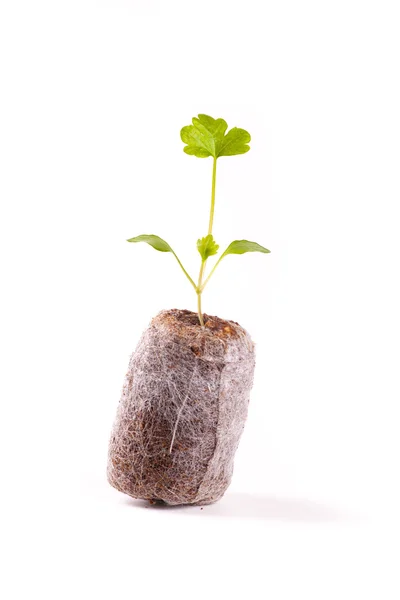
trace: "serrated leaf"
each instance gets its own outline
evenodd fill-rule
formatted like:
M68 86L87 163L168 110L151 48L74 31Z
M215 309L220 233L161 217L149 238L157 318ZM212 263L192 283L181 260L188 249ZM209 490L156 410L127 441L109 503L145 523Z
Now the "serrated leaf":
M168 243L158 236L150 234L150 235L143 234L129 239L126 241L131 242L145 242L150 245L157 250L161 252L173 252L172 248L170 247Z
M269 250L255 242L244 240L235 240L230 244L221 257L221 258L229 254L243 254L249 252L253 252L270 253L270 250Z
M192 124L182 128L181 133L181 139L185 143L184 152L188 154L203 158L210 156L217 158L220 156L228 156L242 154L247 152L251 149L248 145L251 139L250 134L243 129L237 128L233 128L225 135L228 126L225 120L221 119L215 119L207 115L200 114L192 119Z
M207 260L208 257L217 254L219 246L215 241L212 235L210 234L202 238L197 240L197 248L201 256L203 261Z

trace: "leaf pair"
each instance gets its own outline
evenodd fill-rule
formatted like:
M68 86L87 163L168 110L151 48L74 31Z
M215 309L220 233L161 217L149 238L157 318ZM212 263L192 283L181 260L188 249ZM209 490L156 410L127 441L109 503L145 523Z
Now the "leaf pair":
M170 252L174 255L185 274L188 278L193 286L196 287L193 281L188 274L174 251L168 243L158 236L150 234L150 235L143 234L126 240L129 242L145 242L160 252ZM243 254L249 252L254 252L269 253L269 250L255 242L244 240L236 240L231 243L220 257L212 272L222 259L229 254ZM217 254L219 247L216 243L212 235L210 234L198 240L197 244L197 248L202 258L203 262L210 256Z
M230 254L243 254L249 252L271 253L269 250L255 242L244 240L235 240L230 244L221 257ZM175 253L174 252L168 243L158 236L150 234L150 235L143 234L127 240L129 242L146 242L158 251ZM219 247L216 243L212 235L210 235L198 240L197 247L204 261L210 256L215 255L218 251Z
M192 119L192 125L183 127L181 131L181 139L185 143L184 152L188 154L203 158L211 156L216 159L221 156L229 156L243 154L251 150L248 144L251 140L251 136L246 130L234 127L226 134L228 126L225 120L220 118L216 119L204 114L200 114Z

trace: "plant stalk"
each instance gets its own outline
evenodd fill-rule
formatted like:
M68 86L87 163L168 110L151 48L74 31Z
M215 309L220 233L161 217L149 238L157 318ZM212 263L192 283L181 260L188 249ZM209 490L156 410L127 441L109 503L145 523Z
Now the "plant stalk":
M181 268L183 272L189 281L196 291L197 293L197 288L195 283L186 270L183 266L181 262L175 252L172 249L172 252Z
M212 182L211 201L209 221L208 235L212 234L214 216L215 202L216 176L216 169L217 159L215 156L213 159ZM202 261L199 274L198 285L196 290L198 298L198 315L201 326L204 327L204 322L202 312L201 302L201 298L202 292L204 288L203 283L203 277L207 259Z
M197 292L198 302L198 314L201 327L204 327L204 322L202 313L201 302L201 292Z
M218 260L215 264L211 271L204 282L201 287L201 292L203 291L208 282L215 271L220 262L221 262L222 258L224 258L225 254L222 254Z
M208 235L212 234L213 223L214 217L215 197L216 181L216 168L217 160L214 156L213 161L212 182L211 202L210 213L209 222Z
M199 276L197 289L196 290L198 298L198 314L200 323L203 328L204 326L204 322L202 314L201 303L202 285L204 273L204 270L206 261L202 261Z

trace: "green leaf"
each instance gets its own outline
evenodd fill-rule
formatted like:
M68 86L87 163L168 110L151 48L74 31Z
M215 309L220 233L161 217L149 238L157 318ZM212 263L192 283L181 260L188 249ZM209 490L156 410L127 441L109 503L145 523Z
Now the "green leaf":
M229 254L243 254L249 252L253 252L270 253L270 250L269 250L255 242L244 240L235 240L230 244L221 257L222 258Z
M216 243L212 235L210 234L202 238L197 240L197 248L202 258L203 262L209 257L213 255L217 254L219 247Z
M248 145L251 139L250 134L243 129L237 128L233 128L225 135L228 126L225 120L221 119L215 119L207 115L200 114L192 119L192 124L182 128L181 133L181 139L185 143L184 152L188 154L203 158L210 156L217 158L220 156L228 156L242 154L247 152L251 149Z
M131 242L145 242L147 243L157 250L161 252L170 252L174 253L172 249L167 242L158 236L154 235L148 235L144 234L129 239L126 241Z
M129 239L126 241L135 243L138 242L145 242L150 245L157 250L161 252L169 252L173 254L183 272L196 291L197 289L196 285L186 270L183 266L180 260L174 251L167 242L158 236L152 234L148 235L144 234Z

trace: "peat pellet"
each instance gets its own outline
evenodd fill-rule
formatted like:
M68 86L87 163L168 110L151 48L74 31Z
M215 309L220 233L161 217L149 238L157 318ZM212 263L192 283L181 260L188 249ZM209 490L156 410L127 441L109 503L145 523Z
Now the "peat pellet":
M228 487L232 478L234 456L246 421L255 363L255 348L249 334L237 323L204 314L204 327L200 326L198 314L185 310L174 309L161 311L151 322L131 357L110 441L107 473L109 483L117 489L135 498L176 505L183 504L208 504L220 499Z

